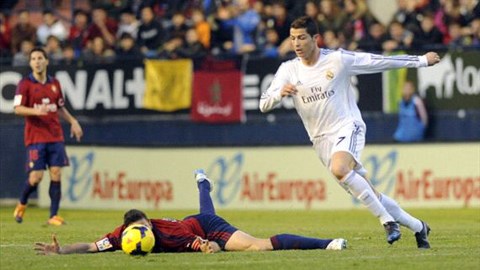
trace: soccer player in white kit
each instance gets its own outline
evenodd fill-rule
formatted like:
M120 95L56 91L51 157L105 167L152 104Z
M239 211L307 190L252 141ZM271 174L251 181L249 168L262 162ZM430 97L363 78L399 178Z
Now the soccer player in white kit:
M291 96L297 111L300 116L316 152L321 161L333 174L345 190L364 204L372 214L379 218L385 229L388 243L392 244L401 238L399 224L405 226L414 232L418 248L430 248L428 237L430 229L426 223L412 216L406 212L391 198L376 191L366 176L366 171L360 162L360 154L364 147L366 127L355 100L353 88L351 84L351 76L361 74L376 73L395 68L415 68L431 66L441 61L437 53L429 52L422 56L403 55L390 57L360 52L341 50L318 49L316 39L319 34L317 24L310 18L305 16L297 19L290 26L290 36L297 58L284 62L279 68L269 88L262 94L259 107L262 112L268 112L281 102L283 97Z

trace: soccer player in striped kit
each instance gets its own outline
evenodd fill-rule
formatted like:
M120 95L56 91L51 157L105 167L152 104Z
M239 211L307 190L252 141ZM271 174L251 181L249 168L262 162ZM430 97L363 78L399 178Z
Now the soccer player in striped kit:
M391 69L428 67L441 61L437 53L429 52L421 56L404 55L391 57L360 52L341 50L318 49L316 39L319 34L317 24L309 17L300 17L291 24L290 35L292 46L297 56L295 59L284 62L279 68L269 88L262 94L259 107L262 112L267 112L273 109L281 102L284 97L290 96L301 119L317 154L322 163L327 167L346 191L359 200L378 218L385 229L388 243L391 244L400 239L401 235L399 224L411 229L415 234L418 248L429 248L428 236L430 229L426 223L412 216L406 212L391 198L376 191L366 177L366 171L360 162L360 154L364 147L366 127L355 99L351 79L353 75L376 73Z
M155 244L151 253L170 252L194 252L215 253L221 251L263 251L297 249L315 249L342 250L346 248L347 241L341 238L331 239L321 239L289 234L280 234L267 238L256 238L236 228L216 214L210 194L213 188L213 182L206 175L203 170L197 170L195 174L199 195L200 213L186 217L182 220L170 219L149 219L142 211L134 209L127 211L124 216L124 223L97 241L90 243L78 243L60 247L57 239L53 235L53 243L49 244L43 243L37 243L35 248L40 255L105 252L121 250L121 238L123 230L133 224L142 224L151 228L155 237Z
M14 211L14 218L18 223L22 223L28 200L30 195L37 190L38 185L43 178L44 170L48 167L50 178L49 194L51 199L50 214L47 224L58 226L64 224L64 220L58 214L61 196L61 168L70 164L65 150L63 130L60 123L59 116L71 124L71 135L79 142L83 134L82 128L78 122L64 106L64 100L60 84L55 78L47 75L48 57L45 51L40 48L35 48L30 52L29 61L32 72L18 83L14 100L14 107L15 115L25 116L25 128L24 137L27 153L26 169L28 173L28 178L24 185L20 199Z

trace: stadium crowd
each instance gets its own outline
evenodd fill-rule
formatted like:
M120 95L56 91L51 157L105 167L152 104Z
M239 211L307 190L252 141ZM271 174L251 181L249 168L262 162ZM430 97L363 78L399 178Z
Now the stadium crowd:
M150 58L167 59L188 58L199 59L207 56L226 57L248 54L257 57L287 57L294 55L289 40L289 27L293 19L302 15L309 15L317 21L322 35L318 40L319 46L334 49L341 48L374 52L389 52L397 50L436 50L480 48L480 0L397 0L397 10L388 26L380 22L370 11L366 0L178 0L152 0L142 1L130 0L106 1L88 1L87 8L73 10L70 16L60 16L54 6L44 10L22 9L2 9L0 15L0 45L2 62L17 66L28 66L28 52L35 46L43 46L48 53L51 64L111 63L117 58L126 59ZM42 12L42 24L34 25L30 18L32 12ZM13 16L15 23L10 23ZM5 1L10 3L19 1Z

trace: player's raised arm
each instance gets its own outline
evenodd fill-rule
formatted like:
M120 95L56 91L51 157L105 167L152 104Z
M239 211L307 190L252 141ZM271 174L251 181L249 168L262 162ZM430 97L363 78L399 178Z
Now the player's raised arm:
M77 243L61 247L54 233L52 236L52 244L36 242L34 249L38 255L47 255L62 254L85 253L95 253L99 251L94 243Z

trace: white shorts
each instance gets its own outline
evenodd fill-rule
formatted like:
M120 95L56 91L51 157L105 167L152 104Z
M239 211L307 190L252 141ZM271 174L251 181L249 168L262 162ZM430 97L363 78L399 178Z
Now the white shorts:
M358 172L361 175L366 175L366 171L360 161L361 152L364 148L365 144L365 126L362 124L353 123L340 128L337 132L327 136L318 137L313 140L313 147L317 155L324 165L330 170L331 160L334 153L339 152L348 152L353 156L357 164L354 170Z

